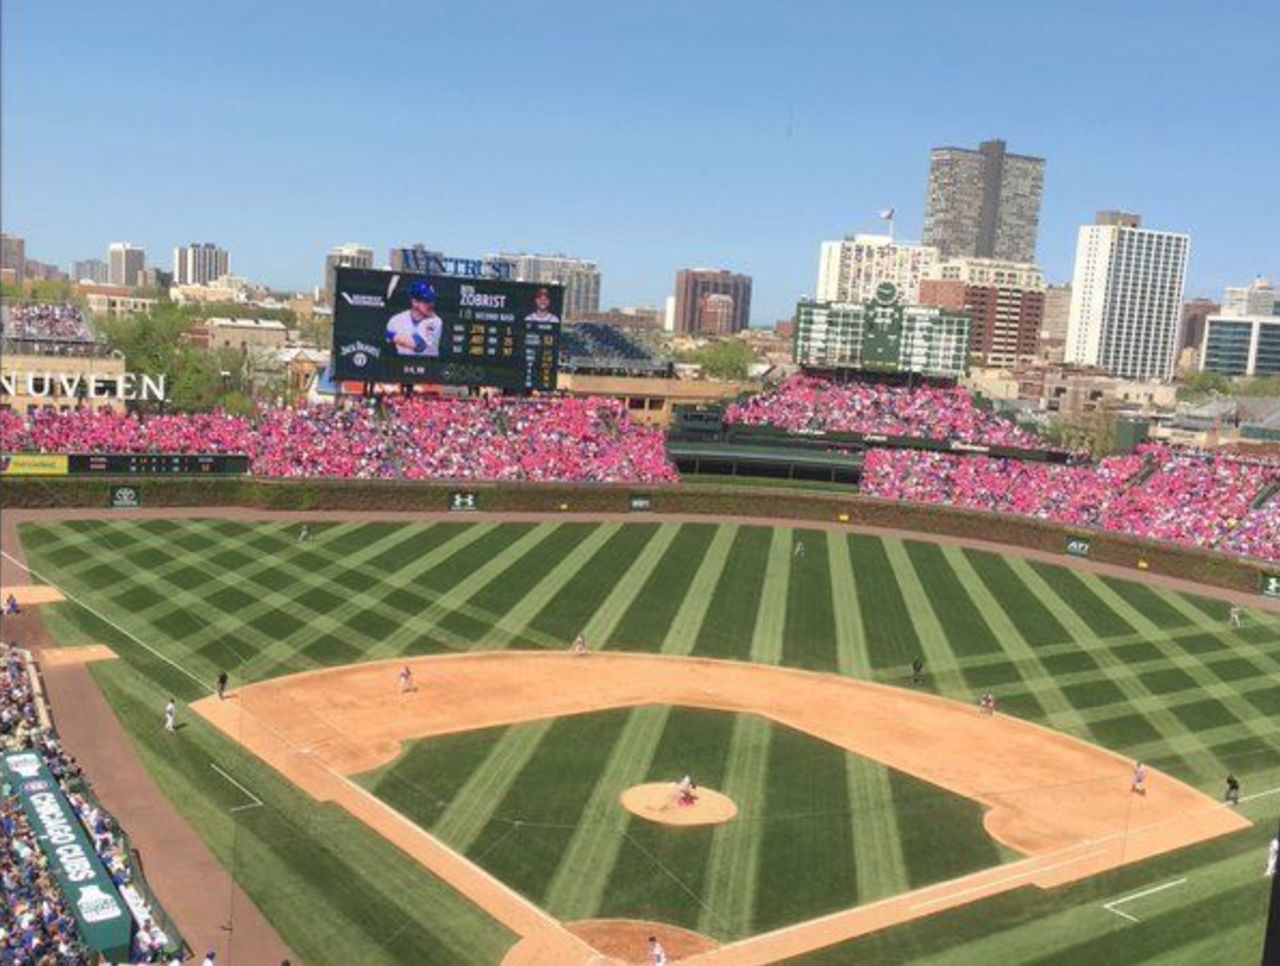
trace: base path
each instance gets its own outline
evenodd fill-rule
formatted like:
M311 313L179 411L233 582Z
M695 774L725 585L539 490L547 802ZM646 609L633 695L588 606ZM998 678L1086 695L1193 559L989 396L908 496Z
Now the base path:
M602 919L570 923L555 929L566 931L587 943L596 953L593 966L653 966L648 939L655 936L661 943L671 962L682 962L698 954L714 951L719 946L715 941L692 931L660 923L620 919ZM552 931L525 937L511 949L502 961L501 966L556 966L561 961L554 958L557 938Z
M336 801L523 937L537 936L540 948L558 941L555 963L600 963L599 954L544 912L349 779L394 761L408 740L559 716L653 704L755 713L984 804L987 833L1028 859L698 954L697 962L766 963L1028 884L1049 888L1250 826L1247 821L1215 800L1151 768L1145 797L1129 792L1133 762L1107 750L1016 718L981 714L977 708L935 696L837 676L738 662L616 652L580 657L564 653L490 652L409 659L420 690L400 695L396 676L404 658L282 677L240 689L233 700L204 699L192 707L321 801ZM735 803L748 821L758 803Z
M0 603L6 602L11 594L17 603L23 607L34 605L59 602L65 599L63 594L55 588L50 586L34 584L21 584L0 586Z

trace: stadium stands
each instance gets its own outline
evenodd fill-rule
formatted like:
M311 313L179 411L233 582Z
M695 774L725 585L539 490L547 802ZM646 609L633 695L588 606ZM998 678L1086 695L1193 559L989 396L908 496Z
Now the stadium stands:
M272 477L330 477L364 479L512 480L570 482L665 483L679 479L667 458L660 431L633 426L623 406L613 400L548 397L526 400L420 397L386 402L382 407L366 405L267 410L256 422L219 414L144 417L105 411L39 412L24 417L11 413L0 414L0 447L4 452L121 453L241 453L249 455L254 474Z
M5 314L3 335L12 339L48 342L93 342L95 338L92 328L80 309L72 303L21 303L9 305Z
M135 917L134 949L129 963L169 962L171 957L184 951L181 940L166 933L158 923L150 901L136 883L127 842L112 819L96 804L74 759L65 753L51 727L31 655L20 648L0 643L0 752L33 751L38 753L77 813L92 844ZM8 966L58 966L94 962L97 958L82 946L77 931L76 922L16 797L6 794L0 797L0 918L0 962Z
M799 374L776 389L731 406L726 413L726 422L760 426L771 426L796 432L849 432L943 440L984 445L1044 449L1045 441L1035 434L1017 427L1010 421L976 406L972 396L962 389L927 386L904 387L870 383L838 384Z
M869 450L863 466L862 491L883 498L1023 515L1076 527L1092 527L1204 549L1214 549L1280 561L1280 500L1262 498L1264 489L1280 481L1280 463L1243 460L1225 455L1147 447L1138 455L1105 459L1095 465L1061 465L902 450Z
M561 329L560 368L570 372L582 372L650 375L656 373L670 373L671 362L661 357L635 337L618 327L601 323L583 323L565 324Z

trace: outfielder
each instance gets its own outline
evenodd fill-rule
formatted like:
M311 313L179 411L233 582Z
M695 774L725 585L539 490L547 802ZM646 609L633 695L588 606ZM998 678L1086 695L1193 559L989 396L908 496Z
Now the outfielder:
M386 337L394 346L399 356L438 357L443 323L435 311L436 291L430 283L418 280L410 286L410 308L391 317L386 326Z

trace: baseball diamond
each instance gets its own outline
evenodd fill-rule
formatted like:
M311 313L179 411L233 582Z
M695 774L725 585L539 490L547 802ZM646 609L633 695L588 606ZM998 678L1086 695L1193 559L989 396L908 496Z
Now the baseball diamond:
M1280 785L1277 731L1280 612L1250 605L1238 628L1227 617L1240 598L1086 560L850 526L656 517L389 515L139 509L123 516L72 510L6 512L6 527L19 535L49 649L46 675L90 674L155 785L298 959L310 963L648 963L647 937L659 937L672 961L700 963L1071 962L1123 948L1126 962L1199 956L1211 921L1214 956L1256 957L1266 897L1260 863ZM681 823L679 781L728 803L717 821ZM91 764L95 752L69 714L64 737ZM155 713L173 695L182 727L167 735ZM1239 806L1221 801L1228 772L1242 782ZM1146 763L1145 795L1129 791L1135 760ZM652 816L622 800L647 788ZM5 582L21 572L11 553Z

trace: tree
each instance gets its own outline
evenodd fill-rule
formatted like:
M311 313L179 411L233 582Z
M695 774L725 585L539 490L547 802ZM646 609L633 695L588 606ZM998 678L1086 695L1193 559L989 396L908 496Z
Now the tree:
M1222 394L1229 394L1232 388L1230 380L1225 376L1219 373L1210 371L1196 373L1187 379L1177 392L1177 398L1182 399L1198 399L1215 393Z
M1280 397L1280 375L1271 375L1251 379L1245 382L1237 388L1236 393L1241 396L1260 397Z
M743 340L730 338L713 342L703 347L677 355L678 361L700 364L706 374L715 378L741 381L748 378L750 366L756 362L754 350Z

